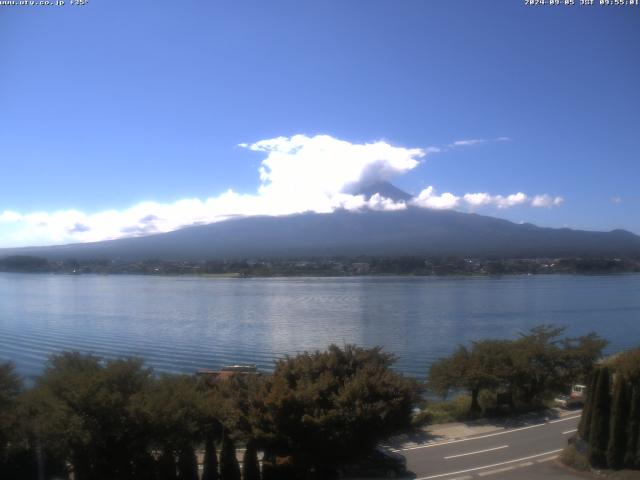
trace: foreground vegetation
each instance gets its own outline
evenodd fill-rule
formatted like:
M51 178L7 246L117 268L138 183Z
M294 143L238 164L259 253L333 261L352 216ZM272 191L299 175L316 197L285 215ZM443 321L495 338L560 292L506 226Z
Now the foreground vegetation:
M640 469L640 347L613 357L599 367L591 376L589 384L589 396L585 406L576 437L565 455L565 462L578 467L591 467L599 469Z
M512 340L483 340L459 347L452 355L431 365L426 388L444 398L454 393L453 401L431 404L416 418L412 408L423 401L421 385L391 370L395 358L378 348L368 349L347 345L281 359L271 375L237 375L228 380L215 382L205 377L181 375L156 375L138 358L106 360L70 351L50 357L44 372L31 387L26 389L10 363L0 364L0 479L19 479L134 480L256 480L332 478L340 466L351 462L387 438L427 422L454 421L542 408L557 394L568 392L572 383L588 382L590 392L576 441L564 456L573 465L619 468L640 468L640 349L619 355L603 364L599 362L606 342L594 333L574 338L566 337L562 328L541 325ZM236 456L236 444L245 447L241 466ZM259 468L258 451L267 459Z
M392 371L393 356L379 350L333 346L323 352L307 353L277 361L273 375L235 377L228 381L213 383L205 379L182 375L155 376L139 359L122 359L105 362L95 356L76 353L64 353L51 357L45 371L32 388L25 391L11 364L0 365L0 475L1 479L69 478L72 473L76 480L150 479L167 480L198 480L196 450L204 450L203 480L240 480L240 470L236 457L235 443L242 442L246 447L243 464L244 480L257 480L261 475L257 458L258 448L269 455L290 459L287 473L265 467L261 474L265 480L279 478L326 478L332 475L332 468L369 450L381 440L410 427L412 407L419 395L416 383Z
M445 398L449 395L465 392L469 397L462 397L447 405L449 414L456 420L468 419L495 414L530 410L545 407L555 395L569 392L572 384L586 381L607 342L594 333L575 338L563 337L564 329L552 326L538 326L514 340L482 340L467 346L461 346L449 357L439 360L431 366L428 376L428 387L431 392Z

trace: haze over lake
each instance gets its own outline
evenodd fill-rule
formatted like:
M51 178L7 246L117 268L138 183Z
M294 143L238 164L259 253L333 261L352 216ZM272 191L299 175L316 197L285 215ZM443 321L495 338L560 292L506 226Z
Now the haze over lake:
M215 368L238 362L256 363L261 369L270 369L275 358L290 353L325 347L331 343L354 343L366 346L381 345L398 356L397 369L409 375L423 377L431 361L450 353L458 344L482 338L512 338L528 328L545 322L567 326L570 336L595 330L611 342L607 351L615 351L636 345L640 339L640 275L583 276L565 275L447 278L415 277L281 278L237 279L179 277L18 274L0 273L0 360L13 360L22 376L38 375L49 355L66 349L92 352L105 357L140 355L157 371L191 373L200 368Z

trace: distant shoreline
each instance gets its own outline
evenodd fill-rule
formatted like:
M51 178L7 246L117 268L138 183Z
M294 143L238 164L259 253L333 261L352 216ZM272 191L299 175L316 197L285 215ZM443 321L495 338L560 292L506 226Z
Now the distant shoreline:
M0 271L20 273L91 274L107 274L174 275L202 276L213 278L330 277L393 276L431 276L435 277L464 276L534 275L545 274L608 274L640 272L640 258L582 257L550 258L484 258L440 257L434 258L414 256L396 257L373 257L369 256L326 258L213 260L190 261L186 260L165 260L153 259L138 261L110 260L103 259L87 260L70 259L64 260L50 260L43 258L23 255L0 258Z

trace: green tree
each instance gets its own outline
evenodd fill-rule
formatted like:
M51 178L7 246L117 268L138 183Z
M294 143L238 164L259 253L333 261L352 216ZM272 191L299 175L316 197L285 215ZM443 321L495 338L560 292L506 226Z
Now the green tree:
M626 447L628 418L630 406L627 391L627 380L622 376L617 374L614 384L613 401L611 409L609 441L607 449L607 463L611 469L620 469L623 465Z
M239 464L237 459L235 445L232 439L228 435L224 435L222 445L220 463L220 476L221 480L241 480L241 476Z
M594 466L600 468L606 468L607 464L606 453L609 440L610 396L610 370L606 367L601 367L598 372L598 376L594 393L593 406L591 416L591 423L589 437L589 442L587 455L590 463Z
M201 443L203 439L202 425L201 395L197 388L197 382L193 377L184 375L162 375L148 388L137 395L133 402L132 409L139 422L143 424L150 435L150 442L152 447L177 454Z
M638 347L633 349L623 352L616 356L611 363L612 368L617 372L624 376L632 385L640 385L640 347Z
M572 338L565 338L561 340L561 373L564 373L563 383L567 386L576 383L587 383L591 375L597 362L602 356L603 349L607 346L608 342L597 334L592 332L583 336Z
M117 478L125 480L133 477L134 459L143 456L146 452L147 444L144 431L131 414L131 398L147 387L151 379L151 371L143 367L142 361L137 359L114 360L104 365L98 357L76 353L64 353L50 357L43 376L36 382L34 393L40 414L38 421L40 438L46 443L63 452L72 467L77 480L88 478L94 480Z
M640 449L640 385L633 385L631 395L627 442L624 460L624 465L630 468L640 467L640 459L637 455Z
M15 456L17 452L11 450L11 440L16 440L16 429L19 423L17 410L18 406L18 398L22 388L22 382L19 376L15 372L14 364L10 362L0 363L0 478L10 478L18 467ZM25 462L18 462L22 465Z
M162 451L158 460L158 480L177 480L177 467L175 457L173 450L169 448L162 449Z
M595 395L597 376L596 372L592 372L589 376L588 387L586 393L586 397L580 421L578 427L578 434L583 440L587 442L589 441L589 437L593 407L593 402Z
M479 395L482 389L495 389L508 386L512 368L511 342L507 341L495 340L485 340L472 343L470 348L461 345L451 356L436 362L431 366L428 378L428 388L444 397L452 390L461 389L467 390L471 397L470 413L472 416L480 413Z
M243 458L243 480L260 480L260 470L258 461L256 444L253 440L246 444L246 449Z
M382 440L410 426L412 406L417 397L417 384L390 370L395 358L378 348L366 349L348 345L343 348L333 345L323 352L305 353L277 361L273 375L263 385L252 405L259 423L256 427L257 436L270 452L292 456L296 467L304 473L312 469L318 470L349 460L368 450Z
M178 480L198 480L198 468L196 455L193 446L187 445L180 450L178 458Z
M214 435L210 434L205 437L205 450L203 464L203 473L202 480L218 480L219 477L218 472L218 462Z
M0 363L0 456L5 450L13 427L16 420L15 415L16 401L22 389L22 382L19 376L15 372L15 368L14 364L10 362Z

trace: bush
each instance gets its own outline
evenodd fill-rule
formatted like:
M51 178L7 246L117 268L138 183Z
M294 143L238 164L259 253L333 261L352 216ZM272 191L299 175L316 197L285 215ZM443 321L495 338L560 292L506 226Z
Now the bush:
M419 421L423 421L432 424L438 424L462 421L467 420L469 416L469 412L471 401L471 396L466 395L460 395L451 400L447 401L429 404L427 407L414 417L414 425Z
M586 456L577 451L573 445L568 445L562 452L560 456L560 461L564 464L568 466L577 470L584 471L590 471L590 466Z

